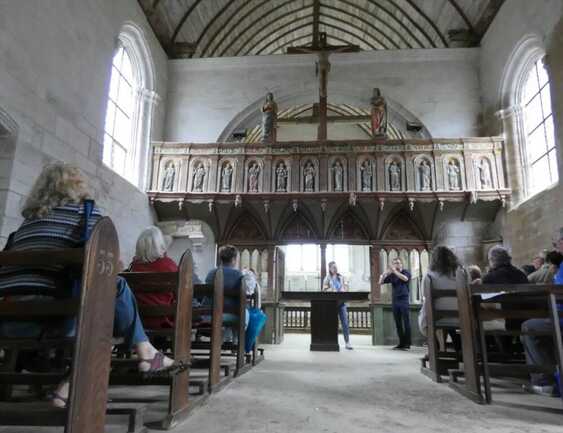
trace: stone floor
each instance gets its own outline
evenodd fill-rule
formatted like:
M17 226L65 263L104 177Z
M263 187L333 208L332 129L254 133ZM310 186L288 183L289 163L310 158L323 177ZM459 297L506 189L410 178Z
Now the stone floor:
M419 372L419 359L424 349L416 349L408 353L393 351L386 347L371 347L369 338L354 336L355 350L336 353L308 352L308 336L288 335L282 346L266 346L266 359L250 372L235 380L223 390L209 399L206 405L195 410L185 424L175 428L174 433L246 433L250 432L271 433L329 432L340 433L414 433L436 432L445 433L473 432L515 433L520 432L541 433L562 432L563 412L556 413L561 407L561 400L524 395L516 388L503 388L501 392L494 390L495 403L490 406L476 405L453 391L444 384L433 383ZM21 433L62 431L53 429L0 429L0 432ZM553 408L551 412L537 410L537 406L548 404ZM111 433L125 430L111 428Z

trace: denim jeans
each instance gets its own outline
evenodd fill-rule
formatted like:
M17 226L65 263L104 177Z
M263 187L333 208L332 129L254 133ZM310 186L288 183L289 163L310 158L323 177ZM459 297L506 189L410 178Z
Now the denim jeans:
M392 305L392 309L398 335L399 339L399 345L403 347L410 347L411 343L410 311L409 304L396 303Z
M349 326L347 312L347 307L345 303L341 303L339 307L338 314L342 328L342 330L345 342L348 343L350 338L349 337L350 333L349 332Z
M137 304L133 294L125 279L117 277L117 290L114 314L114 337L125 338L125 344L131 346L148 340L138 313ZM0 335L9 338L38 338L45 330L39 323L33 322L2 322L0 325ZM75 331L73 322L70 327L68 321L62 321L57 329L54 325L45 335L51 336L73 335Z
M525 350L526 360L528 365L545 367L554 369L557 363L554 348L554 340L552 336L540 336L522 335L521 340ZM527 332L531 331L540 332L551 332L553 329L552 321L549 319L532 319L525 321L522 325L522 332ZM552 384L555 376L542 373L534 373L530 375L531 381L533 385L541 385Z

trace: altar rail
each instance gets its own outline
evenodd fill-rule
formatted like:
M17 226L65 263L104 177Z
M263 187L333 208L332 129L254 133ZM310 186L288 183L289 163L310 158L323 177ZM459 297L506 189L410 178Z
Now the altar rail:
M181 194L203 198L207 196L253 194L270 195L299 193L410 193L434 195L443 193L446 200L460 193L474 193L483 199L505 199L509 194L502 161L503 141L499 136L470 138L410 140L361 140L263 143L210 143L206 144L154 142L150 196L159 199Z
M311 308L307 306L292 307L286 306L284 309L284 320L283 324L285 332L305 333L310 331L310 320ZM360 334L367 334L371 333L371 316L369 307L348 307L348 319L351 333Z

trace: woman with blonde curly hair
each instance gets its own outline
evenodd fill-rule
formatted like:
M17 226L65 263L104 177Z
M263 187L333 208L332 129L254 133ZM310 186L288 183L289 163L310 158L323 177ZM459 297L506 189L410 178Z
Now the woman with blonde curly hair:
M22 214L25 220L13 235L9 250L51 249L80 247L85 240L84 233L88 233L102 217L100 210L93 206L86 184L78 168L64 163L55 163L45 167L35 183L23 207ZM126 343L135 348L139 358L138 370L143 373L166 370L174 365L174 361L156 350L149 341L144 331L138 312L134 296L124 278L118 278L114 323L114 334L125 339ZM0 268L0 298L4 297L3 292L9 289L11 295L21 289L22 297L40 299L72 297L72 284L60 266L35 267L8 266ZM44 331L51 332L54 326L58 335L68 333L69 330L47 324L48 329L44 329L42 324L34 322L23 323L0 322L0 335L7 337L33 337L41 335ZM53 395L53 405L65 407L68 394L68 381L61 383ZM85 231L86 220L88 226Z

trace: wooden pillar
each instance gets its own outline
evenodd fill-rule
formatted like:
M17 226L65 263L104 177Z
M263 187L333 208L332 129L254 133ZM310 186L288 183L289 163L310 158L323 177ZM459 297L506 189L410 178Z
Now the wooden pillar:
M273 291L275 290L274 283L274 266L275 256L274 258L275 252L275 247L270 247L267 249L268 255L268 264L267 268L268 278L268 283L267 281L268 288L266 295L266 300L276 302L280 297Z
M326 243L322 243L320 244L321 264L321 279L320 281L321 285L320 290L322 290L322 286L327 273L326 264L326 247L327 247Z
M379 283L379 278L381 273L380 266L380 250L378 246L373 246L373 244L370 248L370 258L371 276L370 280L371 284L371 304L381 303L381 287Z

